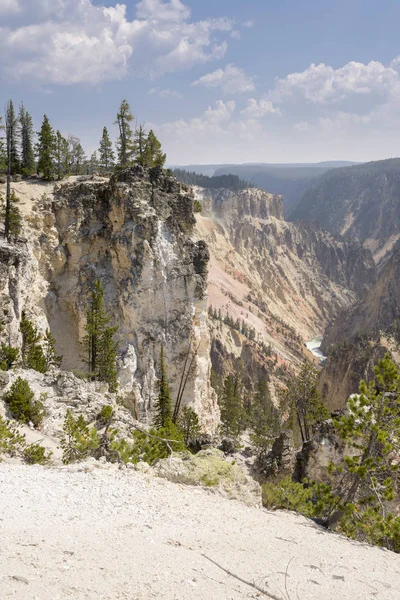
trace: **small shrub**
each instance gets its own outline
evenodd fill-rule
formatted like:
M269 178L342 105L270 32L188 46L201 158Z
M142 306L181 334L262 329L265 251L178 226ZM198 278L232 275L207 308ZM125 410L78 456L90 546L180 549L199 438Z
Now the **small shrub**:
M76 418L73 417L72 413L68 408L65 418L63 428L64 435L61 441L61 446L63 450L63 455L62 460L64 464L68 464L77 460L82 460L93 455L100 446L100 440L96 427L90 428L82 415L80 415Z
M279 510L290 510L298 512L306 516L310 517L314 514L312 502L313 492L311 488L305 488L302 484L293 482L289 475L277 483L275 482L264 484L262 487L262 499L263 505L267 508Z
M54 454L50 451L46 452L46 449L42 446L38 444L30 444L24 449L23 456L24 459L27 464L37 464L44 465L49 463L51 455Z
M104 405L98 415L97 418L100 424L105 426L109 424L111 422L113 415L113 407L110 405Z
M30 389L29 382L19 377L12 385L9 391L4 395L4 399L15 419L24 424L32 422L35 427L39 427L42 422L45 415L44 403L39 400L35 400L34 392Z
M207 487L213 487L218 486L219 482L219 478L216 475L212 476L208 474L205 474L201 476L201 482Z
M190 407L184 407L181 415L178 421L178 426L183 434L186 447L195 448L198 444L199 439L201 434L201 429L197 413Z
M25 436L21 435L18 431L14 424L0 416L0 456L3 455L15 456L20 449L25 445Z
M202 205L198 199L194 200L193 209L194 213L202 213L203 208Z
M11 369L15 364L18 360L19 352L18 348L14 348L3 343L2 342L0 349L0 370L7 371Z

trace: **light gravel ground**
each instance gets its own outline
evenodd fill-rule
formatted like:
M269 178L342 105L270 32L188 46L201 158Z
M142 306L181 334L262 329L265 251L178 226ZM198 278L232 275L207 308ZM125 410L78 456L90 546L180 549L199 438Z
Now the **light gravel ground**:
M96 468L92 465L55 468L0 464L0 599L30 600L114 600L119 599L140 600L156 598L162 600L239 600L265 597L223 572L205 559L203 553L244 578L262 582L272 594L285 597L285 572L288 567L286 586L291 600L400 600L400 557L385 550L365 546L322 531L310 521L290 513L272 513L225 499L205 489L187 487L128 470Z

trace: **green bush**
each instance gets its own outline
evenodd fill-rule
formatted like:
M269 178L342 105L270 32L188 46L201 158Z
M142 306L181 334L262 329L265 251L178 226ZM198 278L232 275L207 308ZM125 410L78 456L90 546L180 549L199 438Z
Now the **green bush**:
M46 449L42 446L38 444L30 444L24 449L23 456L24 459L27 464L37 464L44 465L49 463L52 452L50 451L46 452Z
M7 371L11 369L14 365L18 359L19 353L18 348L14 348L3 343L2 343L0 347L0 370Z
M25 442L25 436L21 435L18 431L14 424L0 416L0 458L2 454L3 455L15 456L20 449L24 446Z
M39 427L42 422L45 415L45 411L43 403L39 400L35 400L34 392L30 389L29 382L19 377L12 385L9 391L4 395L4 399L15 419L24 424L32 422L35 427Z
M194 213L201 213L203 209L202 205L198 199L194 200L193 209Z
M96 427L90 428L82 415L79 415L76 419L68 408L65 418L63 428L64 435L61 441L61 446L63 450L63 455L62 460L64 464L68 464L77 460L82 460L94 455L99 448L101 442Z
M113 415L113 407L110 405L104 405L99 413L97 418L100 424L105 426L109 424L111 422Z
M310 517L314 515L314 511L312 501L313 492L311 488L305 488L302 484L293 482L289 475L278 482L267 483L262 486L262 498L263 506L270 509L283 510L290 510L298 512L306 516Z

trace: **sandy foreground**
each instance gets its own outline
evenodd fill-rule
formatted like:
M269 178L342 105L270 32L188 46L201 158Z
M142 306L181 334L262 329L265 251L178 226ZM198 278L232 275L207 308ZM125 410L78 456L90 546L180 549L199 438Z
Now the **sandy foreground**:
M0 598L31 600L85 599L96 600L110 599L223 600L267 597L226 574L207 560L204 554L243 578L255 581L276 596L292 600L366 600L400 600L400 556L390 552L349 541L337 535L324 532L311 522L294 514L282 512L270 513L263 509L251 508L203 489L184 486L126 469L73 466L56 468L3 464L0 469Z

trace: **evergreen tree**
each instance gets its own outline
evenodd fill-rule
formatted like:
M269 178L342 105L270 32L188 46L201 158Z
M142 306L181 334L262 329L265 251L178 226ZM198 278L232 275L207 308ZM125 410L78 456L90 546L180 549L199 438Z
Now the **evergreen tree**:
M12 237L17 238L21 232L22 226L22 216L20 211L18 207L19 200L16 195L14 190L12 190L10 198L8 220L8 236L9 240ZM5 222L6 220L6 206L4 202L2 197L0 195L0 199L1 219Z
M172 413L172 406L171 395L167 376L165 360L164 346L161 346L160 357L160 367L159 390L158 398L155 405L155 414L153 423L156 428L160 429L168 426L171 421Z
M115 156L112 145L107 128L108 127L104 127L102 137L100 141L99 152L99 168L102 173L106 173L113 169L115 161Z
M136 159L139 164L144 165L146 164L146 157L147 135L143 124L140 124L135 131L134 140L134 144Z
M286 390L283 395L283 401L290 409L292 414L296 419L302 441L305 442L311 440L312 430L312 426L317 422L328 418L329 414L323 403L321 402L317 388L318 374L318 370L309 362L305 360L302 365L299 374L291 379Z
M70 135L68 136L69 156L69 171L75 175L82 174L86 156L80 140L77 136Z
M37 172L42 175L43 179L48 180L53 180L55 175L56 136L47 116L45 114L44 117L41 129L38 133L38 142L36 148L38 157Z
M28 113L22 103L20 106L19 118L21 135L21 172L25 175L32 175L35 171L35 162L33 138L34 133L33 130L33 121L29 111Z
M69 163L70 159L69 154L69 147L68 142L62 135L58 129L56 134L55 157L55 161L56 167L57 179L60 180L69 173Z
M114 342L113 338L119 328L109 326L110 319L106 313L103 306L104 298L104 290L99 280L97 280L91 293L89 302L86 313L87 322L85 328L86 333L84 341L86 348L90 376L94 379L109 382L110 391L116 391L117 387L117 354L118 344Z
M12 101L11 100L7 103L6 110L6 116L5 123L6 121L7 152L10 158L10 172L12 176L20 173L20 162L18 150L19 132L19 124Z
M21 355L23 366L27 368L31 368L43 373L45 373L47 369L45 356L42 348L39 343L41 339L41 337L37 329L30 320L26 316L26 314L23 310L20 325L20 329L22 336L22 342Z
M63 357L56 354L55 348L56 340L52 335L49 329L47 329L45 334L44 341L44 355L46 363L46 370L48 370L51 366L60 367Z
M226 434L234 436L238 436L242 430L243 419L243 415L240 380L238 376L234 377L229 375L225 380L222 392L221 403L221 420Z
M166 154L162 152L161 144L157 138L152 130L150 130L147 137L145 148L145 153L143 161L146 166L150 168L157 167L163 167L165 163L166 159Z
M5 171L6 171L7 167L7 157L6 146L4 140L4 138L0 135L0 168L0 172ZM3 122L2 116L0 116L0 133L5 129Z
M123 100L121 103L116 122L119 128L119 136L117 141L118 159L119 168L120 167L124 169L133 164L134 145L133 134L131 124L134 118L127 100Z
M88 174L91 175L98 172L99 170L99 162L97 152L95 152L97 151L93 152L88 162Z
M263 380L258 382L251 409L250 418L251 427L253 432L251 438L258 450L261 455L270 448L272 441L279 435L279 418L277 410L273 404L271 398L269 388L267 381Z

